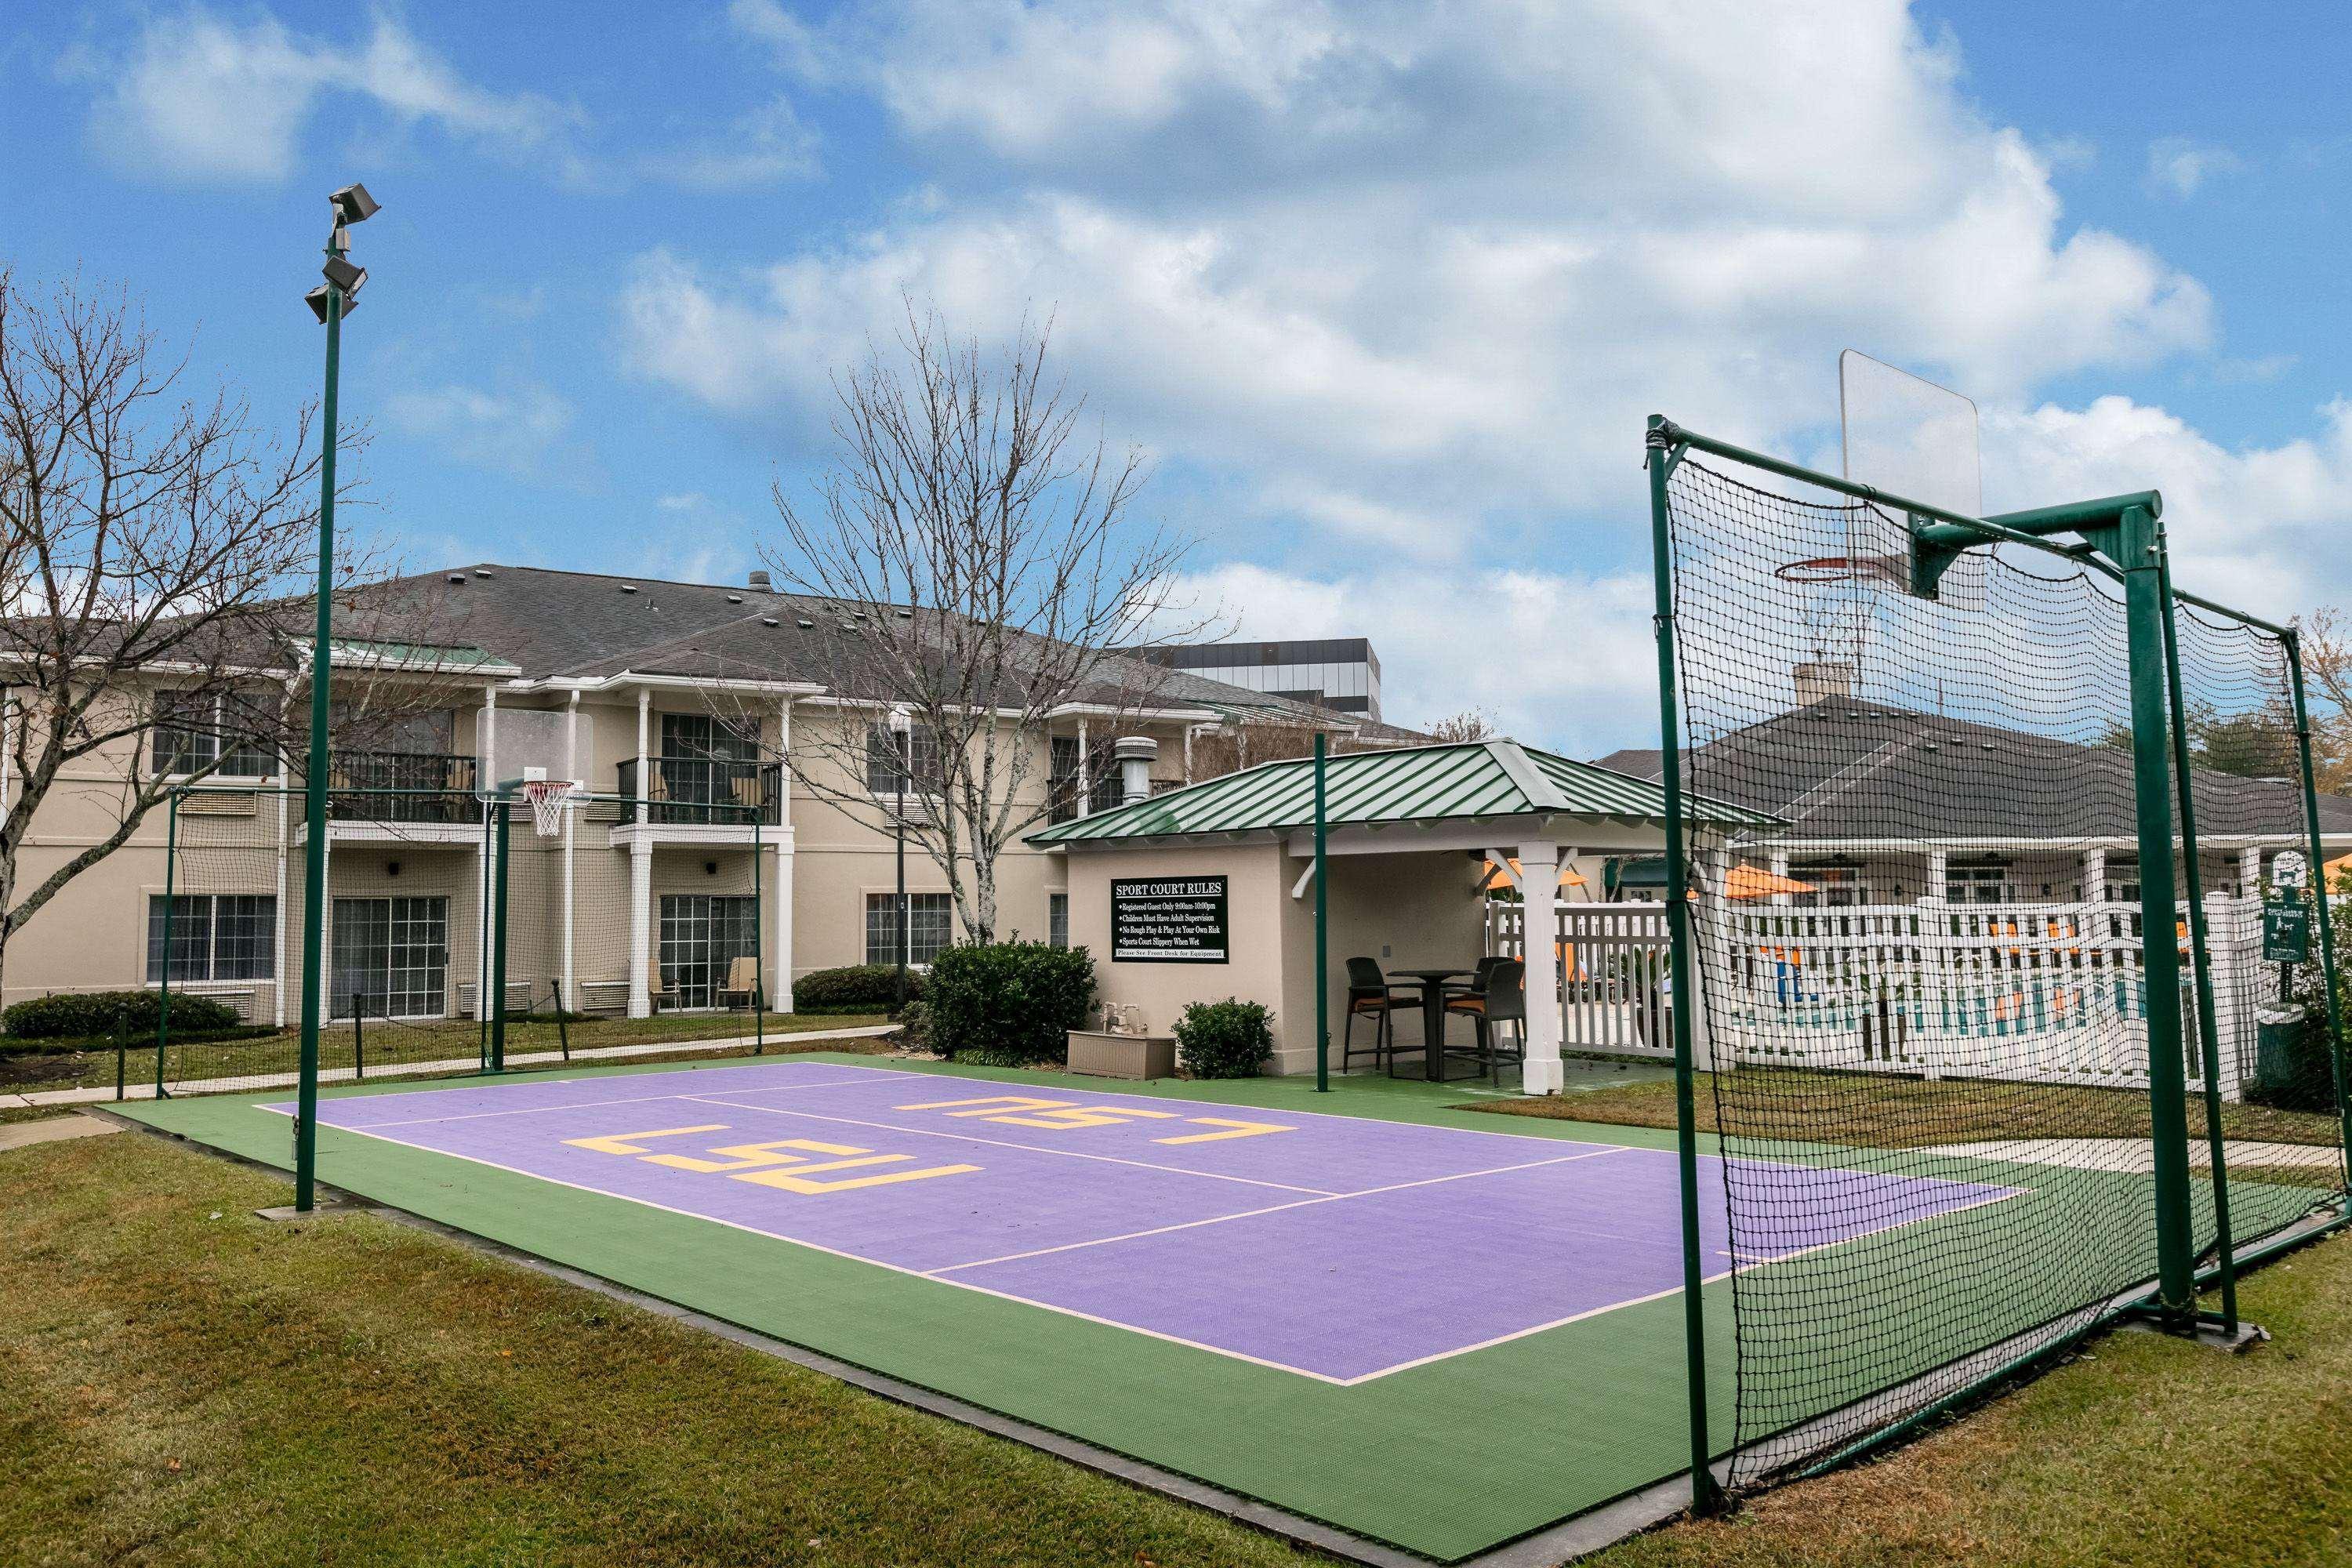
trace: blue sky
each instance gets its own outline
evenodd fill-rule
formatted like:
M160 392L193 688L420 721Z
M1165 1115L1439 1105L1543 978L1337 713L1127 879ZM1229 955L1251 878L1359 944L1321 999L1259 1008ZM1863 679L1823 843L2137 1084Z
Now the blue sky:
M2336 78L2352 24L2323 8L2273 26L2217 5L1581 5L906 1L842 7L740 0L730 5L47 5L0 37L0 252L26 283L69 274L131 290L166 338L194 341L194 375L234 383L275 423L316 388L320 337L305 310L328 189L361 177L386 205L354 238L373 280L346 342L345 407L373 425L364 525L416 567L470 559L734 580L773 531L770 483L798 490L826 449L827 375L889 328L902 291L938 301L958 331L1001 341L1026 312L1055 314L1064 363L1110 440L1150 454L1150 511L1198 534L1197 590L1255 636L1370 634L1383 653L1391 714L1408 721L1482 705L1524 737L1591 754L1653 731L1640 418L1650 412L1805 458L1833 450L1836 351L1852 345L1959 385L1984 407L1986 503L1994 508L2161 485L2187 582L2277 616L2345 599L2352 417L2339 350L2351 130Z

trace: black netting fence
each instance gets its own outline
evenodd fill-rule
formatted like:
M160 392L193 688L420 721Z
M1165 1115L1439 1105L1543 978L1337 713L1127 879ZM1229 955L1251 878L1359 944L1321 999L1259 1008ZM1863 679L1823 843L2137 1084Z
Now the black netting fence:
M2265 898L2314 871L2287 650L2276 634L2183 605L2177 639L2197 839L2184 840L2169 748L2136 741L2126 591L2085 557L2016 544L1971 551L1938 600L1915 594L1901 513L1687 451L1665 486L1684 788L1771 814L1780 826L1689 847L1699 1097L1721 1138L1720 1159L1701 1164L1702 1203L1728 1223L1707 1273L1728 1278L1736 1330L1735 1483L1833 1453L2087 1328L2159 1276L2159 1195L2169 1181L2195 1265L2211 1268L2221 1242L2217 1143L2236 1248L2341 1206L2345 1170L2332 1047L2321 1012L2291 1022L2281 992L2316 1001L2317 969L2264 963ZM2135 771L2154 763L2173 814L2168 860L2143 864Z

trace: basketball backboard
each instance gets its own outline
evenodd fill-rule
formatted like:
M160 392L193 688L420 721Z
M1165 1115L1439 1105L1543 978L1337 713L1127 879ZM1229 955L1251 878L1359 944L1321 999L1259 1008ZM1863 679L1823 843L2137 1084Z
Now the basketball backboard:
M1894 495L1968 516L1981 516L1982 504L1978 411L1972 399L1849 348L1839 356L1843 477ZM1858 559L1908 553L1909 539L1900 518L1858 520L1850 550ZM1971 552L1944 573L1937 597L1959 608L1981 608L1984 599L1984 565L1980 555Z

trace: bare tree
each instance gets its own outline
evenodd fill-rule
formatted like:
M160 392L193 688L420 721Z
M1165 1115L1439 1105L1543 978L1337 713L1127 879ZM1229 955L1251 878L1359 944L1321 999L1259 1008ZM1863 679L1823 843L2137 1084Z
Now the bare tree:
M0 831L0 963L10 938L75 878L119 849L172 789L282 751L301 714L290 699L313 602L302 592L316 550L318 462L307 408L281 438L257 431L243 404L223 390L205 400L181 393L185 361L168 358L135 308L68 283L37 300L0 270L0 721L7 763ZM19 856L38 811L61 792L104 805L112 817L106 831L26 885Z
M2304 668L2318 702L2312 704L2312 737L2315 784L2322 792L2337 793L2352 783L2352 628L2341 612L2325 607L2300 623Z
M1174 587L1189 542L1130 515L1143 478L1141 457L1078 437L1082 401L1047 374L1050 329L1024 328L1000 358L952 338L939 313L911 304L894 353L878 349L835 382L837 459L808 510L775 488L783 537L762 553L782 583L820 601L822 679L832 695L799 708L785 761L799 786L887 832L896 824L896 747L909 747L905 830L945 876L961 930L978 942L996 939L1000 857L1051 811L1049 732L1084 711L1096 735L1110 734L1155 703L1168 672L1117 651L1150 633L1178 640L1194 635ZM908 741L895 739L891 715L899 715Z
M1463 743L1486 741L1499 737L1500 731L1493 716L1481 709L1471 708L1437 721L1429 726L1428 733L1432 741L1443 743Z

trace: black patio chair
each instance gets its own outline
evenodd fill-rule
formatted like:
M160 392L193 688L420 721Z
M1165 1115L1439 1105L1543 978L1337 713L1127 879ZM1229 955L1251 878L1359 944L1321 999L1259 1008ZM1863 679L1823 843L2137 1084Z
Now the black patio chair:
M1480 976L1485 984L1476 992L1449 999L1444 1005L1445 1016L1462 1015L1470 1018L1474 1026L1476 1055L1483 1071L1498 1086L1504 1063L1524 1063L1526 1046L1526 992L1524 962L1517 959L1496 960ZM1514 1027L1516 1042L1506 1046L1498 1037L1498 1028L1507 1025Z
M1472 976L1468 981L1449 983L1443 987L1443 994L1447 997L1477 995L1483 993L1487 976L1493 967L1508 960L1507 955L1489 955L1478 959Z
M1377 961L1370 957L1351 957L1345 961L1349 984L1343 1033L1342 1072L1349 1070L1353 1057L1352 1030L1358 1016L1371 1017L1373 1029L1372 1045L1369 1054L1376 1068L1385 1061L1392 1064L1394 1052L1393 1018L1395 1008L1409 1000L1389 984Z

